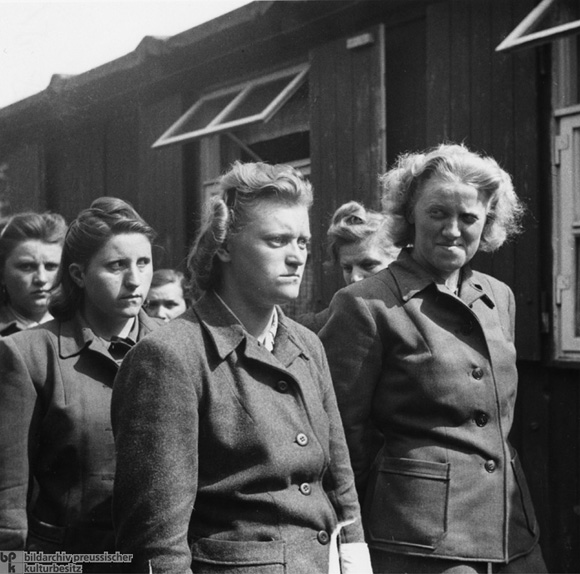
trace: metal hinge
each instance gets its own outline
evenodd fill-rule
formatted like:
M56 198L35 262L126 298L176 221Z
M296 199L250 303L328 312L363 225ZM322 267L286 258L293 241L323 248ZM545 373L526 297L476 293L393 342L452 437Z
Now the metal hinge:
M554 137L554 165L560 165L561 161L561 154L562 150L565 150L569 148L569 136L566 134L562 135L558 135Z
M555 303L558 307L562 305L562 291L570 289L570 276L566 275L558 275L556 278L555 299Z

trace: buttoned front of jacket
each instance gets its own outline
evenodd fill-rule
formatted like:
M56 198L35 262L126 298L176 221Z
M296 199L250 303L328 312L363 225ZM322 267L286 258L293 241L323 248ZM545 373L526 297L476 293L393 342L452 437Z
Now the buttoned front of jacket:
M247 333L212 292L200 300L192 309L135 347L128 355L116 379L111 410L118 455L114 508L119 550L135 555L134 570L146 570L150 559L155 572L226 571L305 573L327 572L330 535L340 520L355 519L357 523L344 529L345 540L357 542L363 539L353 476L322 344L311 332L281 315L272 354Z
M331 304L330 319L320 334L327 352L359 489L364 494L363 519L371 547L397 552L471 560L504 561L529 552L537 541L538 531L529 494L516 453L508 442L517 390L516 356L513 341L515 309L513 295L507 286L492 278L465 268L459 298L437 283L404 251L396 262L376 276L338 292ZM376 428L384 441L378 453Z
M0 340L0 549L38 550L46 552L64 551L72 553L114 551L111 512L111 502L115 463L114 443L110 421L110 404L113 382L118 366L102 344L77 317L67 322L53 321ZM156 323L141 312L139 316L139 338L150 332ZM29 488L33 478L37 488L30 506L32 492Z

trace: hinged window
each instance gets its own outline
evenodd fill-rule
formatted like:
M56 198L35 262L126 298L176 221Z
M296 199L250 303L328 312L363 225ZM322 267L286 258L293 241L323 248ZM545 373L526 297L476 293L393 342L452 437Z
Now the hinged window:
M554 212L554 249L555 253L554 294L555 359L580 362L580 106L576 106L576 113L571 109L566 110L566 114L559 117L559 133L554 142L554 163L556 167L557 183L556 205Z
M276 113L296 92L306 80L309 65L304 64L292 68L209 93L196 101L151 147L155 148L177 143L182 143L210 135L226 132L254 124L269 121Z

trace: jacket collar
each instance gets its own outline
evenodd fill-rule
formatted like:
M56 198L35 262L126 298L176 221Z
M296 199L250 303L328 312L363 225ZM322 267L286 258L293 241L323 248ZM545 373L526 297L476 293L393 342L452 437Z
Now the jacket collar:
M409 249L403 249L395 262L391 263L388 268L391 272L399 289L402 300L406 302L431 285L440 292L446 295L450 295L449 291L435 281L434 277L412 258ZM492 292L484 287L477 274L467 265L462 268L462 280L459 298L470 307L476 300L480 299L490 308L495 307Z
M92 331L81 318L80 314L77 313L71 320L60 322L58 333L59 349L59 356L64 359L80 354L87 347L93 344L95 350L101 352L101 350L96 344L96 337ZM139 324L138 341L154 329L157 323L140 310L138 317Z
M246 331L243 326L233 314L219 299L213 291L208 291L193 305L193 311L197 316L213 342L220 359L224 359L243 343L245 347L243 351L246 356L263 362L275 364L279 362L287 368L300 354L308 358L310 354L302 341L298 340L289 327L289 323L287 318L279 307L277 307L278 319L278 326L273 353L271 353Z

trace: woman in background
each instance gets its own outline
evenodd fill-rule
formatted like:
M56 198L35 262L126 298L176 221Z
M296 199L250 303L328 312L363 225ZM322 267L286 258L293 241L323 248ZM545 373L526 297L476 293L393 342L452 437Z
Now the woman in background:
M389 265L398 255L399 249L394 246L390 237L386 218L383 214L367 209L357 201L351 201L339 207L333 215L327 234L327 243L330 260L326 265L332 266L337 265L341 267L344 281L347 286L377 273ZM316 313L308 313L298 317L297 321L315 332L319 332L329 318L329 312L328 308Z
M0 340L0 521L0 549L77 553L99 553L115 551L111 512L111 501L115 463L114 443L110 422L110 403L113 381L124 355L133 344L151 331L154 323L141 309L152 277L151 244L155 234L130 205L117 198L98 198L71 223L64 243L62 262L49 308L55 320ZM83 564L84 572L118 571L118 564Z
M385 174L383 203L395 244L403 249L396 261L374 276L337 292L330 306L330 318L320 334L327 352L363 509L363 520L376 572L476 573L481 572L546 572L538 543L538 527L522 468L508 437L512 424L517 387L516 353L514 343L515 300L511 288L492 277L472 270L469 263L477 251L494 251L519 230L518 222L523 210L507 173L491 158L479 156L460 145L442 145L427 152L402 155L393 169ZM373 439L378 428L383 438L380 450Z
M293 167L238 163L220 180L222 195L213 199L189 258L189 270L203 296L185 313L135 346L123 365L115 382L111 413L117 449L114 507L118 551L134 555L131 571L166 573L328 574L330 562L337 573L338 551L335 539L341 526L341 558L345 573L370 574L370 564L360 521L360 513L343 431L322 346L316 335L286 317L279 306L298 297L310 237L308 211L313 198L310 186Z
M6 336L48 321L53 318L48 311L48 300L58 271L66 228L64 217L54 213L41 213L27 212L14 215L4 221L0 231L0 336Z
M145 304L145 310L150 317L155 317L167 322L183 313L187 307L186 292L187 292L185 276L182 272L171 269L159 269L154 272L149 292Z

